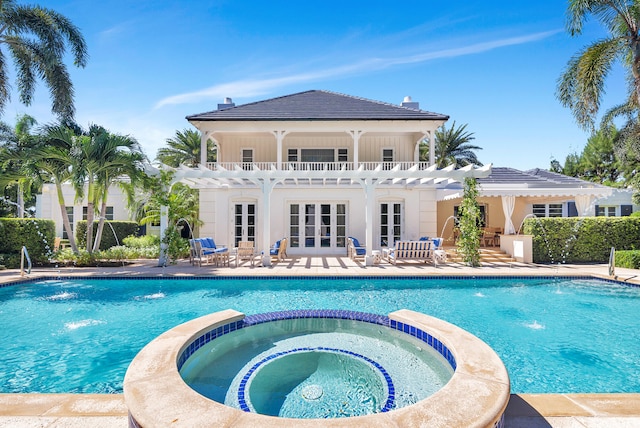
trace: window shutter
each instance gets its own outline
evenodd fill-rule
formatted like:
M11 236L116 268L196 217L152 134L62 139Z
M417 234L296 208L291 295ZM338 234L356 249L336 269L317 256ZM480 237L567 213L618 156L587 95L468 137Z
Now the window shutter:
M599 210L599 205L595 205L595 216L596 216L600 215L598 214Z
M621 216L629 216L631 215L633 210L633 206L631 205L621 205Z
M573 201L568 201L567 204L568 217L576 217L579 215L578 214L575 202Z

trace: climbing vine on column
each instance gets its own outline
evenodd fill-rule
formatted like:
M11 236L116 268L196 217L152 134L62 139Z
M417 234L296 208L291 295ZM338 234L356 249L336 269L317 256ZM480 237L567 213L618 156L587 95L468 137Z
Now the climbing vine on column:
M463 262L470 266L475 267L480 266L480 243L481 231L479 227L480 221L480 210L477 202L478 194L477 183L474 178L466 178L464 182L464 190L462 202L459 212L459 221L458 226L460 234L456 244L458 252L462 258Z

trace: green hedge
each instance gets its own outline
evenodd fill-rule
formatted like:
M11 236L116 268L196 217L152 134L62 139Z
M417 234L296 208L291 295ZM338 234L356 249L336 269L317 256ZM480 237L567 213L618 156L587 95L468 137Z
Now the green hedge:
M99 250L104 250L118 245L122 245L125 238L131 235L136 235L138 229L138 225L136 222L128 221L105 221ZM76 223L76 241L79 248L86 248L86 238L87 222L83 220ZM98 227L98 223L96 220L93 227L93 234L94 240ZM113 231L109 225L110 223L117 236L117 241L115 237L114 238Z
M33 265L39 265L47 264L53 251L55 232L55 223L51 220L27 218L23 219L15 218L0 218L0 264L4 265L8 268L19 268L20 262L20 253L22 246L26 246Z
M538 263L608 263L611 247L617 250L631 250L640 249L640 218L636 217L572 217L570 218L529 218L525 220L523 230L525 234L533 235L533 262Z
M636 269L640 269L640 250L622 250L615 252L615 266L618 267Z

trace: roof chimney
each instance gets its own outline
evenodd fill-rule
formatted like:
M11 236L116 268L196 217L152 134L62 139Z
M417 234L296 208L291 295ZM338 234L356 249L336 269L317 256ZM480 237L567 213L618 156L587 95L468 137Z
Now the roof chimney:
M230 97L225 97L223 102L222 104L218 104L218 110L221 110L229 108L236 106L235 105Z
M405 96L403 101L401 104L402 107L404 107L419 110L419 103L417 102L413 102L411 96Z

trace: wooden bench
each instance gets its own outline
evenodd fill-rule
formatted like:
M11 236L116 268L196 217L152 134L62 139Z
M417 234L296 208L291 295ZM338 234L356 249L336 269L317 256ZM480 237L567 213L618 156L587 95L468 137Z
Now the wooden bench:
M383 256L389 263L396 264L398 260L418 260L426 262L431 261L435 266L435 261L432 241L428 240L423 240L421 241L396 241L394 247L384 251Z

